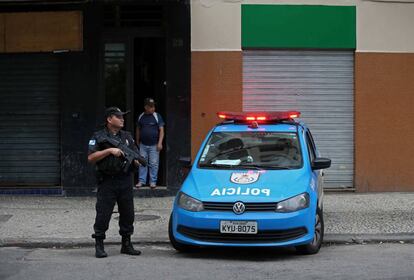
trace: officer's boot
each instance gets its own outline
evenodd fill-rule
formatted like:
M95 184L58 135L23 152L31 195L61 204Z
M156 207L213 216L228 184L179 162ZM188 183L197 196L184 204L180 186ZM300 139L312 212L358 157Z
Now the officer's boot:
M131 238L130 235L123 235L122 238L122 243L121 252L122 254L135 255L140 255L141 253L141 251L137 250L134 249L131 242Z
M104 249L104 243L102 238L95 238L95 254L96 258L102 258L107 257L107 254Z

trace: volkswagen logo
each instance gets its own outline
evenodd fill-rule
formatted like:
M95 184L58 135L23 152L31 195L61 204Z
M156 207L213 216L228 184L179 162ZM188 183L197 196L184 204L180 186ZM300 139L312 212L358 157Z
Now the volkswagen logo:
M240 215L238 214L243 214L245 210L245 206L243 202L236 202L233 206L233 211L234 213Z

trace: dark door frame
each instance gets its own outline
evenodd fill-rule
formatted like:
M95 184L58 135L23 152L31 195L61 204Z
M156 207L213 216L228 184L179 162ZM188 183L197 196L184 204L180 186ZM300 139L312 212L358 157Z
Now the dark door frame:
M126 80L126 108L120 108L124 110L129 110L132 112L126 116L126 125L125 129L131 132L134 132L134 115L135 117L134 99L134 39L139 38L165 38L165 34L158 28L110 28L105 30L102 34L99 54L100 60L99 70L100 68L99 79L99 92L102 99L101 104L105 105L104 72L104 56L105 50L104 48L106 43L124 43L125 45Z
M134 132L135 130L135 121L134 117L137 115L139 108L135 108L135 79L134 81L135 71L134 67L135 55L134 51L135 49L134 43L136 38L165 38L165 34L158 29L148 28L143 29L119 28L112 28L102 33L100 44L99 59L100 63L99 68L99 95L101 96L102 100L101 104L105 105L106 101L105 90L105 84L104 69L105 63L104 59L105 51L105 45L108 43L120 43L125 45L125 52L126 82L125 80L126 89L125 94L126 108L121 108L121 110L129 110L130 112L125 118L126 123L125 130L131 132L135 138ZM164 170L159 170L164 174L159 177L163 177L167 185L167 180L166 175L168 166L167 165L167 155L165 150L165 156L161 156L160 159L162 162L161 166L164 166ZM164 71L166 75L167 70L165 67Z
M164 12L163 25L158 27L113 27L109 28L103 27L100 33L100 56L99 63L103 63L102 46L106 40L121 40L128 43L130 50L135 38L165 38L165 51L165 76L166 80L165 89L165 96L166 112L164 117L166 118L166 136L164 144L164 149L166 153L165 162L165 180L168 188L172 193L178 190L184 178L178 164L178 160L183 157L189 157L191 152L191 40L191 19L190 2L184 1L173 2L165 1L160 1L164 6ZM100 70L99 85L99 104L104 104L102 76L103 65L98 65ZM128 95L132 96L131 91L134 87L132 78L134 74L133 69L129 69L130 74ZM130 54L127 58L132 63ZM129 122L132 129L133 129L133 123ZM126 129L130 130L128 124ZM133 102L133 99L128 101Z

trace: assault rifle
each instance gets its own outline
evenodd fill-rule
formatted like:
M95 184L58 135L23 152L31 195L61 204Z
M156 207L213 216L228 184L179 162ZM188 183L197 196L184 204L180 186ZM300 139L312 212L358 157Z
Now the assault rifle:
M123 152L125 160L125 162L122 167L124 172L127 173L130 167L134 160L137 160L143 167L147 166L147 160L125 144L118 140L113 138L111 138L105 135L100 135L100 140L97 141L101 142L105 142L109 143L112 147L118 148Z

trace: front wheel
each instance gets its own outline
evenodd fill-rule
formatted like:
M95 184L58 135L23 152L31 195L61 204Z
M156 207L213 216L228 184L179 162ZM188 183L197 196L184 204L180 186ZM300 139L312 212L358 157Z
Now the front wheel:
M296 249L299 253L309 255L318 253L322 244L324 233L324 227L323 212L322 210L318 208L316 213L315 220L314 234L314 238L311 243L303 245L297 246L296 245Z
M194 248L193 246L181 243L176 240L173 234L173 232L172 213L170 216L168 229L169 239L171 244L175 250L182 252L190 252L194 250Z

